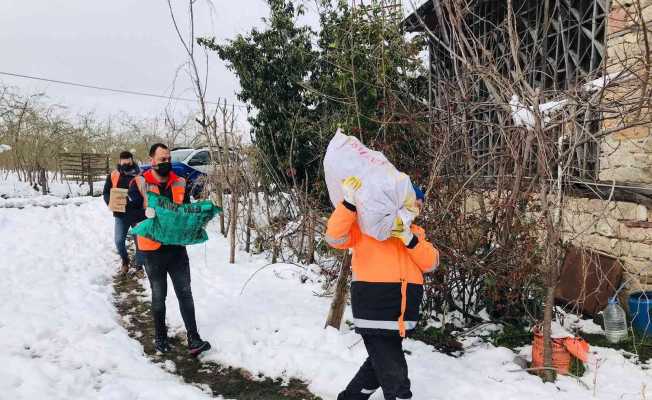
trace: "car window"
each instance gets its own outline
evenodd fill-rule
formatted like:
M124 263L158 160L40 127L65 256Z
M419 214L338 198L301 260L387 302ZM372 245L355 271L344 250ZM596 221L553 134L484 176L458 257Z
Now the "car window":
M238 155L235 151L231 150L229 150L228 155L228 159L227 163L234 163L238 161L239 159ZM223 150L220 149L218 153L218 151L214 152L214 154L213 158L217 164L224 160L223 159L224 157Z
M174 162L181 162L187 158L193 151L192 149L187 149L189 150L175 150L171 152L171 161Z
M191 165L205 165L209 164L210 159L208 151L201 151L192 157L188 164Z

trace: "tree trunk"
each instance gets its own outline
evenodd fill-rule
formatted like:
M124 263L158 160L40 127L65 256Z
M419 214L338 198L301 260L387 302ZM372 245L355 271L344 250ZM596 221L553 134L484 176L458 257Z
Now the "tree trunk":
M247 215L246 224L246 243L245 252L250 253L251 234L252 216L252 210L253 204L252 200L251 195L248 195Z
M39 179L41 187L42 194L44 195L48 194L49 190L48 189L48 184L47 173L45 169L44 168L40 168L39 175Z
M218 207L219 207L224 211L223 195L224 195L223 191L223 187L221 183L217 183L217 195ZM224 212L222 212L219 216L220 230L221 234L225 237L226 237L226 233L225 222Z
M551 330L552 318L554 303L554 294L555 290L554 286L547 287L546 298L544 309L543 334L544 340L544 366L545 368L542 375L544 382L555 382L556 374L553 369L552 358L552 345Z
M351 256L347 250L344 256L337 281L334 295L328 315L325 325L325 328L329 326L333 327L339 330L341 325L345 308L348 289L348 278L350 270L351 260Z
M87 181L89 186L90 196L92 197L94 195L93 190L92 174L88 173L90 174L87 177Z
M279 252L279 246L276 240L276 238L273 238L272 260L272 264L273 264L277 263Z
M231 214L229 220L229 232L230 252L229 263L234 264L235 262L236 237L237 219L237 213L238 201L236 192L232 189L231 198Z

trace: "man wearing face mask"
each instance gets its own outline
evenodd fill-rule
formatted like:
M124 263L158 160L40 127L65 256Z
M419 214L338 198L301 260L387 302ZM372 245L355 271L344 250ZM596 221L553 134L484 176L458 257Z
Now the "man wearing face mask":
M130 265L129 257L125 243L129 227L142 220L141 213L142 215L141 207L128 199L124 212L113 211L115 221L114 230L114 239L116 248L121 258L120 274L125 275L128 273ZM140 172L140 168L134 161L132 153L128 151L122 151L119 156L119 161L115 169L107 176L103 191L103 197L106 204L109 205L112 188L129 189L135 178ZM136 275L140 278L144 277L142 257L137 250L135 263Z
M189 353L194 356L210 349L210 344L206 341L202 340L198 332L195 314L194 302L191 290L191 280L188 255L185 246L173 245L165 245L139 235L137 239L138 247L145 255L145 265L152 292L152 311L155 327L155 347L158 352L164 353L169 351L169 347L165 319L166 309L165 300L167 293L167 275L169 274L176 294L187 334ZM129 196L136 198L143 207L148 218L155 218L153 208L147 208L147 192L152 192L168 198L173 202L177 204L189 203L189 193L186 189L186 181L172 171L170 151L167 146L161 143L151 145L150 154L152 168L147 171L137 178L135 188L130 189Z

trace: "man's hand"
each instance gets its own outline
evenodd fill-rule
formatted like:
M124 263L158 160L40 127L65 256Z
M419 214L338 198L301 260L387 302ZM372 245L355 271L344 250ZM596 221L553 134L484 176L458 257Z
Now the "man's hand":
M355 194L362 185L361 180L356 176L349 176L343 180L341 185L343 190L344 196L344 201L354 206L356 205Z
M409 226L405 226L401 218L397 217L394 222L394 224L391 233L391 237L395 237L401 239L406 246L410 244L414 236Z
M403 204L403 207L412 213L416 216L420 213L419 206L416 197L407 197Z
M145 210L145 216L150 219L155 218L156 214L155 209L150 207L147 207Z

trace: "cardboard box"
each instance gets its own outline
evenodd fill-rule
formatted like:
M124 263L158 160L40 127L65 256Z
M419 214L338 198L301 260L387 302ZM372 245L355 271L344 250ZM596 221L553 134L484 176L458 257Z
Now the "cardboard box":
M110 198L108 207L114 212L126 212L126 207L128 195L128 189L116 188L112 188L110 192Z

